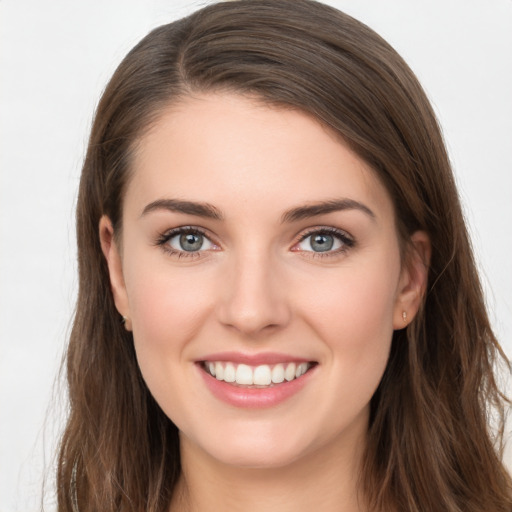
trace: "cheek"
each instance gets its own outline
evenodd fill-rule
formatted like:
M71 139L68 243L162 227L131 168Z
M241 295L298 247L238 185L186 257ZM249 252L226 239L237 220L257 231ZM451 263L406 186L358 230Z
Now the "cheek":
M127 288L135 338L156 345L161 345L162 349L169 346L175 348L179 341L192 338L200 324L200 320L205 314L207 294L205 290L207 282L200 276L201 272L193 269L189 272L176 270L164 264L150 264L141 267L131 266L133 270L127 283Z
M309 310L313 313L312 317L318 317L326 327L335 326L342 333L350 331L357 332L362 332L384 325L392 330L392 319L395 302L399 270L391 266L381 265L377 266L368 265L355 268L342 268L318 280L308 291Z
M177 371L189 358L190 347L204 323L209 307L207 300L209 294L205 292L205 286L196 286L201 279L192 278L185 272L174 272L166 265L141 266L137 269L132 265L127 285L136 354L143 377L157 400L160 395L165 396L173 375L177 375ZM172 387L179 387L180 383L177 378Z
M157 402L170 419L182 429L188 429L194 415L189 411L190 403L195 403L198 399L188 386L194 367L190 363L194 340L205 321L208 308L204 287L196 287L197 282L182 273L177 274L155 267L150 271L146 271L134 276L130 283L130 309L132 317L134 346L139 367L146 385Z
M376 270L373 265L359 269L354 268L339 270L337 277L333 276L326 282L322 292L310 296L309 307L303 309L309 328L313 330L317 339L322 339L324 350L324 368L326 380L330 385L325 387L325 392L315 400L317 410L324 413L319 415L331 418L330 431L333 436L345 428L358 418L367 418L368 405L380 382L388 361L393 331L393 312L396 282L399 274L398 270L388 266L386 272Z
M304 302L303 313L310 326L324 342L330 354L334 372L347 376L364 384L367 380L370 387L377 385L386 366L393 332L393 315L396 297L396 289L400 273L399 259L383 257L376 262L371 260L366 264L336 269L333 273L315 284L316 293L310 294L308 300Z
M387 338L392 332L396 281L389 278L393 273L375 271L375 269L367 269L369 270L354 274L345 279L337 298L343 314L331 319L337 322L338 327L345 330L356 343L363 343L366 339L369 343L375 338Z

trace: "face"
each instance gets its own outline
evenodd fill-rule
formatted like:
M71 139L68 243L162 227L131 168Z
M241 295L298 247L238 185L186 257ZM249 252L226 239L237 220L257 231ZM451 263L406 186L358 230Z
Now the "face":
M178 426L184 449L204 454L221 463L249 467L279 467L305 457L347 449L363 438L367 428L369 403L386 367L393 329L405 327L402 312L415 313L414 274L402 269L392 201L373 171L345 145L312 118L300 112L265 106L257 101L232 94L210 94L187 99L165 111L158 122L140 141L133 165L134 171L124 200L122 242L119 247L113 241L109 220L103 217L100 228L104 253L107 257L116 304L132 332L139 365L149 389L165 413Z

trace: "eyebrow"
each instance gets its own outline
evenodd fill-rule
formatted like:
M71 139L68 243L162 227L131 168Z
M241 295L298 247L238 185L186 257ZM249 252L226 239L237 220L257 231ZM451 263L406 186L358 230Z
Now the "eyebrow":
M165 210L218 220L223 220L223 215L216 207L208 203L203 203L173 199L159 199L148 204L144 209L141 215L141 217L151 212L158 210Z
M314 203L309 205L300 206L287 211L282 215L282 223L293 222L312 217L339 211L350 210L358 210L366 214L373 220L375 220L376 216L372 210L364 204L354 200L345 198L343 199L336 199Z
M281 223L289 223L317 216L345 210L358 210L364 213L374 220L376 217L373 211L368 207L362 203L351 199L343 198L345 199L336 199L318 202L312 204L301 206L288 210L282 216ZM160 199L147 204L142 213L141 217L151 212L159 210L165 210L207 218L223 221L224 217L221 211L214 206L208 203L190 201L174 199Z

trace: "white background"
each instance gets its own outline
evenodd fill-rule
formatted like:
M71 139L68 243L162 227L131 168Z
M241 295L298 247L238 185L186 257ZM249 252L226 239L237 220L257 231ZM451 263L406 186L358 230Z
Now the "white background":
M74 211L80 169L93 111L104 85L123 56L149 29L184 15L207 3L189 0L94 0L82 1L0 0L0 512L30 512L38 510L44 471L51 477L51 466L64 391L54 384L68 332L76 294ZM441 120L482 272L493 323L507 353L512 354L512 0L351 0L329 2L376 29L404 56L423 83ZM53 510L49 495L46 510Z

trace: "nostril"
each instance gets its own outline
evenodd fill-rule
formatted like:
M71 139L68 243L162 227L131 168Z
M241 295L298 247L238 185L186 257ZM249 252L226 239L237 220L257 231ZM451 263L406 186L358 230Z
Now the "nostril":
M264 269L268 266L259 256L256 262L254 255L247 255L242 268L238 268L228 280L223 283L225 295L217 304L217 318L223 325L246 335L251 336L262 333L270 333L279 329L288 324L290 319L290 312L287 300L288 294L283 292L282 288L278 286L278 278L270 278L270 271Z

